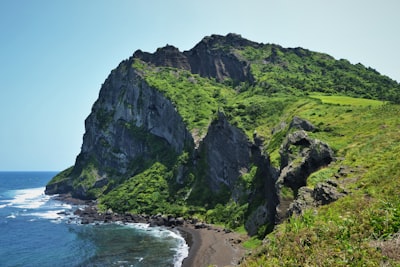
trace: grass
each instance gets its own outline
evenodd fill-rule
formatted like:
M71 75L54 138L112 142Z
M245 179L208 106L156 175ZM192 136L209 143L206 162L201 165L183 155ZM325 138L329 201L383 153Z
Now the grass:
M302 216L289 218L266 237L264 243L253 256L245 260L243 266L378 266L399 266L400 262L398 258L384 256L381 250L372 244L387 244L400 230L400 140L400 106L387 104L365 105L371 101L340 96L336 98L328 95L327 99L336 101L335 105L322 101L312 101L302 105L293 106L291 111L317 125L319 131L309 134L334 146L339 159L328 167L315 172L309 177L308 186L313 187L316 183L330 178L337 179L333 176L342 165L352 170L336 181L351 194L326 206L309 210Z
M319 99L325 104L336 104L340 105L357 106L361 106L365 107L368 106L372 107L376 107L380 106L384 104L384 102L377 100L361 98L358 98L340 95L330 95L314 94L309 95L313 98Z

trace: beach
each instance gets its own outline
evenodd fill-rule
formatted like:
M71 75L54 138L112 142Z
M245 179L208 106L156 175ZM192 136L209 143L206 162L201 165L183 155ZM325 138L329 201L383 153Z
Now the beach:
M188 257L184 259L182 267L193 267L214 266L218 267L233 266L237 266L243 258L246 252L242 245L247 236L234 232L226 231L222 228L215 226L208 226L201 228L197 228L193 225L189 224L183 226L178 228L183 236L184 236L190 248Z
M173 229L176 228L185 240L189 247L189 255L183 260L182 267L196 267L213 266L217 267L238 266L245 255L246 251L241 244L249 237L245 234L242 234L224 229L223 227L202 223L195 220L181 220L176 218L159 215L155 216L150 216L134 215L129 213L121 214L107 212L103 214L98 212L96 204L91 202L83 201L72 198L68 195L62 195L57 198L66 203L85 206L84 210L78 210L74 213L81 217L81 223L86 224L96 222L113 222L118 221L126 223L147 223L152 226L159 226Z

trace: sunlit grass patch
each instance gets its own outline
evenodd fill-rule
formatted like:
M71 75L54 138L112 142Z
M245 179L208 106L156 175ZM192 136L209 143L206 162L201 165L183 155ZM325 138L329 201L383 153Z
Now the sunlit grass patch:
M375 107L383 105L385 103L382 101L369 99L361 98L356 98L347 96L335 95L310 94L312 95L309 95L313 98L320 99L323 103L330 104L348 105L353 106L368 106Z

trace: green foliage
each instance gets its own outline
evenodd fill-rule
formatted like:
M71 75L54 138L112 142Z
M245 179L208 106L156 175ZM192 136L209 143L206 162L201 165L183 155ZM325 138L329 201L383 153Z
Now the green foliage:
M302 96L312 92L319 92L333 94L340 94L349 96L392 101L398 103L400 94L400 85L396 82L385 76L383 76L371 68L367 68L360 64L353 65L345 59L337 60L325 54L314 52L300 48L291 48L287 49L277 45L265 45L261 47L246 47L235 51L251 64L251 70L256 82L256 87L259 87L258 91L269 95L278 93L282 93Z
M69 179L74 167L73 166L59 173L54 177L50 180L49 185L64 181L68 180Z
M248 204L241 205L232 200L225 205L217 204L214 208L207 211L206 216L206 220L211 223L218 224L223 224L227 228L234 229L244 224L245 217L245 213L248 207Z
M335 168L331 168L327 167L329 168L324 168L317 171L313 173L308 177L307 181L307 185L312 187L316 185L317 183L325 181L333 177L336 172L337 174L337 169Z
M220 83L191 73L187 71L166 67L152 67L136 59L134 66L142 69L146 69L146 74L145 79L148 84L164 93L166 97L170 99L175 105L179 113L190 130L197 129L201 132L205 130L208 126L214 113L228 101L228 99L234 95L234 91Z
M257 173L258 167L256 166L251 166L250 171L247 173L242 174L239 178L239 183L243 186L245 190L248 190L252 188L253 182Z
M391 202L382 202L377 205L373 211L369 214L370 224L373 230L373 236L377 239L385 239L389 238L394 234L400 232L400 202L397 198L397 200L391 200Z
M400 121L400 106L387 104L371 106L358 104L360 100L354 99L345 105L308 101L304 98L303 105L293 105L288 111L308 120L318 127L317 131L308 135L325 141L335 148L336 155L340 160L334 162L328 167L311 174L307 181L309 186L333 177L341 166L346 166L350 171L336 181L352 193L329 205L307 211L305 215L291 218L280 225L266 237L265 246L261 247L255 255L245 261L244 266L325 266L329 265L340 266L378 266L382 264L396 266L400 263L386 258L371 243L377 240L387 240L400 231L400 203L398 197L400 193L400 139L398 132Z
M87 189L91 187L96 181L98 177L99 177L97 172L98 170L98 163L97 159L93 156L87 160L85 165L82 169L79 175L80 176L75 179L74 178L73 184L74 188L76 188L80 186Z
M170 145L164 139L149 133L148 130L143 127L138 127L132 122L127 122L123 124L129 131L130 134L137 140L141 142L147 146L146 151L142 155L138 156L136 160L131 163L131 169L136 169L140 171L146 169L152 165L156 162L160 162L164 164L169 167L173 166L177 159L178 155Z
M382 101L375 100L362 98L356 98L347 96L339 95L327 95L315 94L315 93L309 96L319 99L324 103L333 104L345 105L354 106L364 106L377 107L383 105Z
M128 211L137 214L148 214L167 213L175 208L172 204L168 202L170 196L169 195L167 180L171 174L164 165L156 162L155 164L143 172L133 177L114 189L106 195L100 197L99 201L104 207L113 209L113 211L122 213Z
M255 237L251 237L253 238L250 238L243 243L243 247L246 249L250 250L254 250L261 246L262 244L262 240L259 239Z

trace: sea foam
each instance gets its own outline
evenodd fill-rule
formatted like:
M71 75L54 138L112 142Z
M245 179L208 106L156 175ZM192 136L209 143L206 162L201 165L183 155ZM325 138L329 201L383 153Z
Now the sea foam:
M0 204L0 208L10 208L15 211L10 216L6 217L15 219L17 215L18 216L29 216L34 217L40 219L45 219L58 223L65 220L76 216L72 214L73 206L54 199L50 196L44 194L45 187L39 187L37 188L31 188L25 189L11 190L7 192L9 199L3 199ZM30 221L35 221L35 219L31 219Z
M15 194L13 199L9 201L8 205L11 206L22 209L36 209L44 205L50 198L50 196L45 195L44 192L45 188L43 187L39 187L41 188L32 188L26 189L14 190Z
M158 238L168 239L172 239L177 240L178 245L172 249L175 253L174 260L174 267L180 267L184 259L188 256L189 252L189 247L184 237L179 234L179 232L162 227L152 227L148 224L142 223L130 223L125 226L130 227L140 231L144 231L148 234Z

